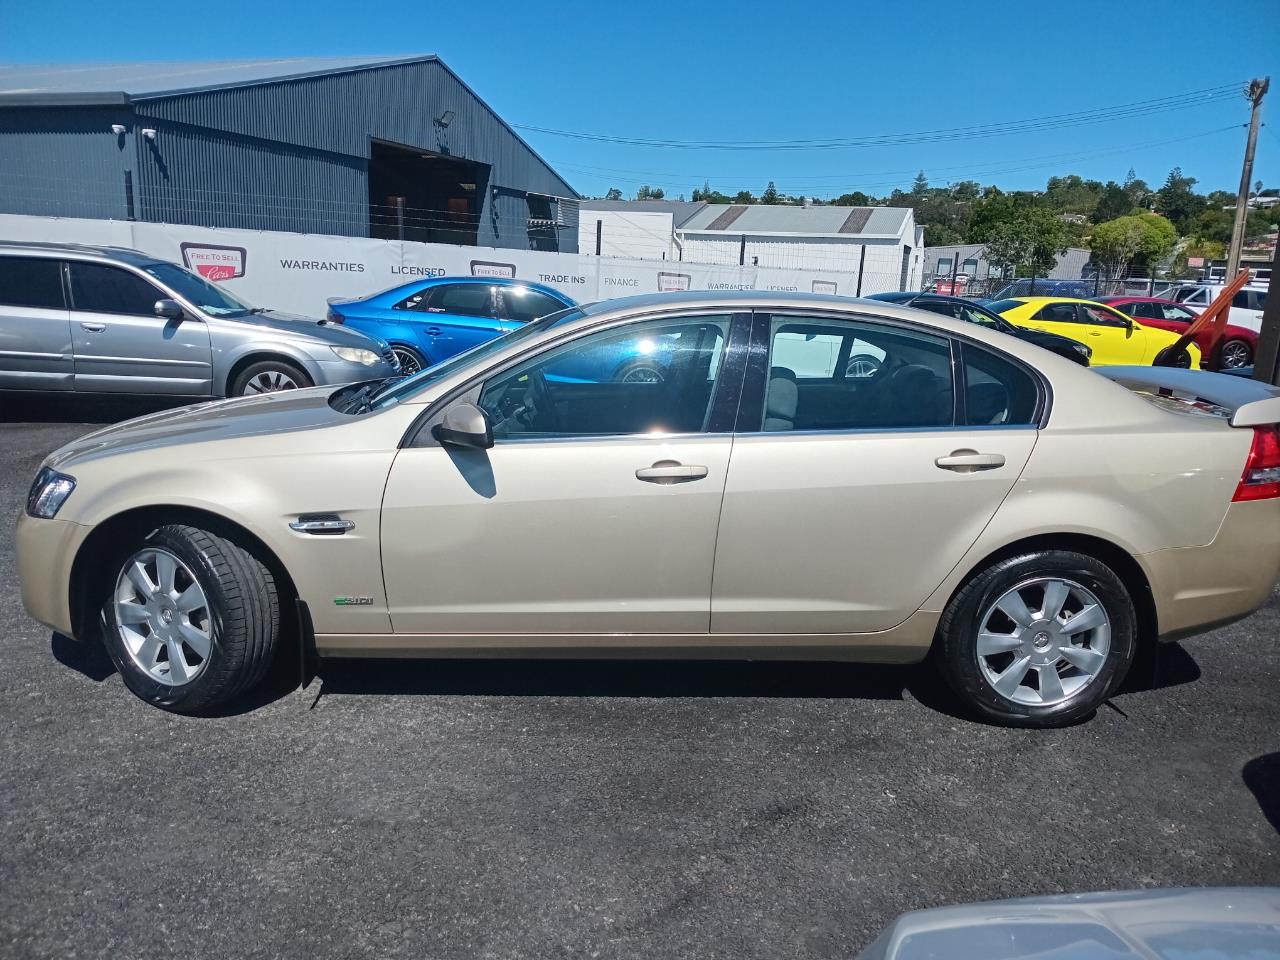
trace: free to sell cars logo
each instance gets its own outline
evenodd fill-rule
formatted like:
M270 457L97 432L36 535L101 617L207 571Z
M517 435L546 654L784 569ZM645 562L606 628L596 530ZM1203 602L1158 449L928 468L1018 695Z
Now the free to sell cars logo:
M821 280L813 280L811 286L812 293L836 295L838 287L836 282Z
M481 277L493 277L514 278L516 274L516 265L509 263L503 263L487 261L473 260L470 263L472 276Z
M241 247L193 243L184 242L180 244L184 265L207 279L217 282L245 276L247 258L247 250Z
M690 289L691 275L679 273L660 271L658 275L658 292L667 292L686 291Z

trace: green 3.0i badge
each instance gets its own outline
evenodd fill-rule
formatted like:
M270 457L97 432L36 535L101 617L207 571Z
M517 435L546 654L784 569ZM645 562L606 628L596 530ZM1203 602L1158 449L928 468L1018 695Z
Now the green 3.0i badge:
M347 605L372 605L373 601L372 597L339 596L333 598L334 605L344 606Z

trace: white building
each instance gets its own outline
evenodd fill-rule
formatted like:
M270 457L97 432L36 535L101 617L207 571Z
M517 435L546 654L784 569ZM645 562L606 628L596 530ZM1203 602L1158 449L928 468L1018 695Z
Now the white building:
M920 287L923 268L923 231L915 225L913 212L910 208L719 204L668 201L584 201L580 208L578 249L580 254L680 261L697 263L851 273L861 276L860 292L864 294Z

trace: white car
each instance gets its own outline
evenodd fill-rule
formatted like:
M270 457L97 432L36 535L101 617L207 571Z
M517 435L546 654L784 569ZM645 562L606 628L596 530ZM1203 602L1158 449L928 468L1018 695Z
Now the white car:
M1229 309L1229 323L1258 332L1261 328L1262 315L1267 295L1267 287L1251 283L1236 293ZM1209 306L1222 290L1222 285L1196 283L1181 284L1170 292L1169 296L1199 315Z

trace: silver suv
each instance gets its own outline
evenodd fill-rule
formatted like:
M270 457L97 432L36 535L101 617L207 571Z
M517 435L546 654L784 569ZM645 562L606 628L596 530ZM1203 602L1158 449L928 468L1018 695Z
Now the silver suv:
M0 389L201 396L240 396L322 384L328 385L395 376L400 370L389 345L346 327L247 306L221 287L173 263L131 249L68 244L0 243Z

